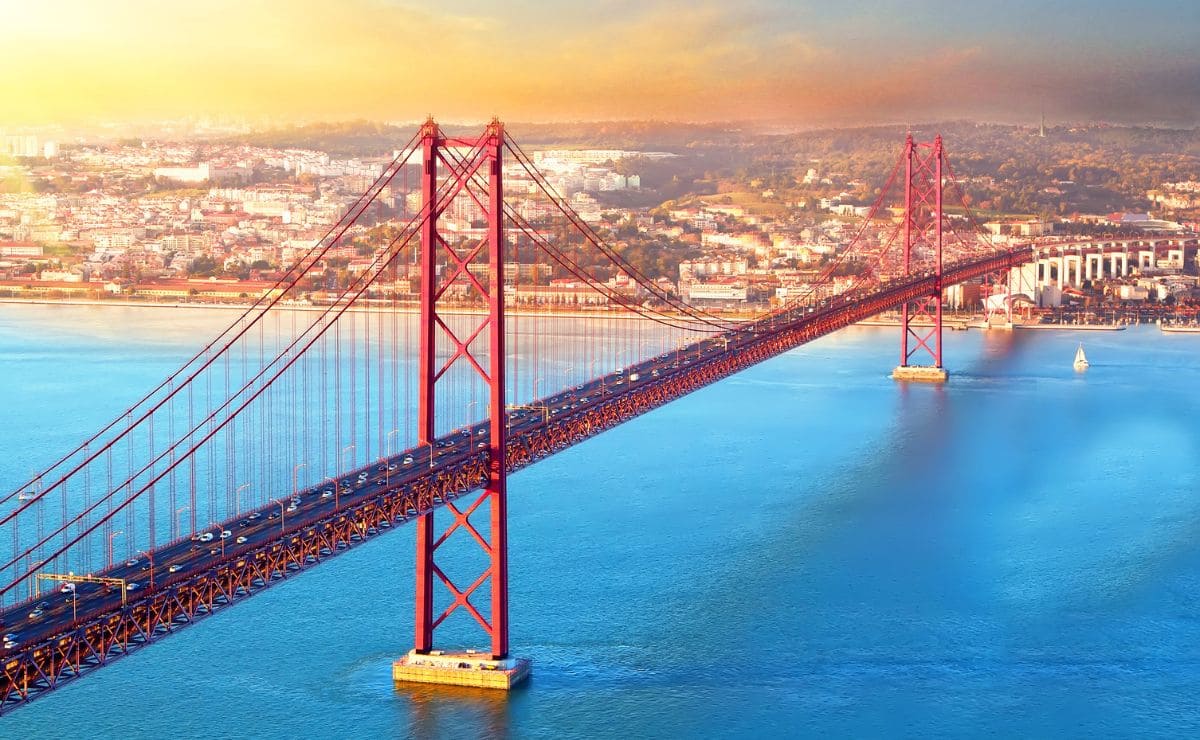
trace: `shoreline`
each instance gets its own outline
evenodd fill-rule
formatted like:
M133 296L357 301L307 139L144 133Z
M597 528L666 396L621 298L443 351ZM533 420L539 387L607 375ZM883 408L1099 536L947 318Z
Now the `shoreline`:
M1079 324L1057 323L1039 324L1014 324L1014 329L1027 330L1027 329L1044 330L1063 330L1068 331L1072 330L1085 331L1123 331L1128 328L1128 325L1120 324Z
M169 309L243 312L253 307L253 303L224 303L75 299L57 299L0 297L0 304L128 308ZM596 319L645 320L640 316L626 311L608 310L533 310L526 308L506 308L506 315L523 318ZM1026 323L1013 325L1013 330L1104 331L1124 331L1130 324L1110 324ZM350 307L347 312L363 313L394 312L407 315L419 315L420 307L414 304L392 305L367 305ZM957 316L943 320L945 330L959 331L985 329L982 314L974 317ZM898 328L901 324L899 319L886 316L875 316L855 323L850 326L873 328ZM276 309L310 312L319 312L327 309L326 305L279 303ZM484 315L486 311L480 308L460 307L448 307L439 312L445 315ZM757 315L715 313L710 316L732 322L752 321ZM1165 333L1198 333L1200 329L1164 328ZM688 315L664 312L659 315L688 321ZM928 321L917 321L917 325L930 326Z
M34 299L5 297L0 299L0 304L47 305L187 309L245 311L253 307L253 303L192 303L147 301L76 299ZM643 318L627 311L607 310L568 311L552 310L531 310L527 308L505 308L506 316L592 319L601 318L631 320L638 320ZM390 306L368 304L349 308L346 312L357 313L393 312L416 315L420 313L419 305L411 304ZM315 312L325 311L328 305L281 303L275 305L276 309ZM486 310L480 308L458 307L448 307L438 312L444 315L486 315ZM712 314L716 318L737 322L749 321L758 316L741 314L734 315ZM672 312L660 311L659 316L688 320L689 316Z

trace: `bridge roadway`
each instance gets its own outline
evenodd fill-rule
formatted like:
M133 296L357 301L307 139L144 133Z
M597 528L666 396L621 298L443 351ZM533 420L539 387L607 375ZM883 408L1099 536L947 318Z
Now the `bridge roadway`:
M95 574L127 581L125 606L117 587L78 582L73 593L55 588L0 613L7 642L16 643L0 652L0 712L6 711L135 649L413 517L481 486L487 475L486 421L340 476L334 486L327 482L211 527L212 540L203 542L204 530L153 550L152 558L141 556ZM843 327L931 293L937 281L929 274L889 283L867 296L841 296L754 322L626 368L508 412L509 470L516 470L717 380ZM1030 261L1032 252L1026 248L944 268L944 286Z

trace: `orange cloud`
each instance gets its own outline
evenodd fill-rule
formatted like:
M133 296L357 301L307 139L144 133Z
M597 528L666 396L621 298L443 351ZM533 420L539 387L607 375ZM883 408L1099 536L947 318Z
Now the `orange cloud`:
M875 120L1013 109L1022 94L1028 111L1031 85L1047 73L1056 77L1063 100L1075 93L1076 107L1087 109L1078 80L1103 74L1103 60L1048 66L1004 46L1007 38L934 41L907 32L937 19L905 20L914 10L899 2L892 12L841 9L802 0L750 0L740 3L695 0L596 0L588 5L499 3L485 15L410 7L399 0L209 0L203 3L137 0L0 0L0 55L0 124L138 119L226 113L294 119L349 119L415 120L433 112L443 120L484 119L497 114L509 120L656 118L702 120L789 119L800 123ZM1139 69L1131 69L1121 91L1102 86L1107 100L1146 99ZM1159 78L1190 81L1195 64L1188 62Z
M219 112L329 118L354 117L415 118L433 110L445 117L485 117L497 112L509 117L718 117L740 112L747 89L763 90L764 64L789 65L817 53L796 38L764 44L738 15L718 5L657 6L651 13L583 28L515 28L503 18L451 16L368 0L244 0L214 0L201 4L150 2L143 0L48 0L42 4L22 3L8 15L17 19L0 30L0 42L15 71L0 78L0 123L106 117L143 117Z

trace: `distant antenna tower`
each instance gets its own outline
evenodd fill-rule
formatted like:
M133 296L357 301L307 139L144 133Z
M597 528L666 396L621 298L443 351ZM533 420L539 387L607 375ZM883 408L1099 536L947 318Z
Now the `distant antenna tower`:
M1041 112L1041 116L1039 132L1039 138L1045 138L1045 120L1044 107Z

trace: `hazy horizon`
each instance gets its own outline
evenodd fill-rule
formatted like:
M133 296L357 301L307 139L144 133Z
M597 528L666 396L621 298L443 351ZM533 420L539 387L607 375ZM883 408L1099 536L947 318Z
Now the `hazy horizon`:
M242 135L296 132L300 134L320 135L324 131L342 127L346 133L361 132L365 128L414 130L427 119L397 120L377 120L368 118L271 120L216 114L167 119L113 120L67 124L53 123L6 126L0 123L0 135L30 134L72 139L81 143L113 141L118 139L171 140L226 138ZM920 136L930 132L943 132L949 127L960 126L1036 131L1040 120L1011 121L959 118L936 120L853 122L804 125L786 121L703 121L636 119L615 119L507 120L499 118L511 132L519 133L528 127L544 129L538 136L553 138L556 127L596 128L598 136L608 129L611 134L640 133L649 136L694 128L702 132L737 134L745 136L778 136L886 130L899 132L908 131ZM1144 129L1185 134L1200 132L1200 126L1156 122L1116 123L1105 121L1054 121L1047 119L1044 126L1048 134L1063 130ZM447 130L482 128L489 119L448 119L433 115L433 119ZM582 136L577 130L567 138Z

